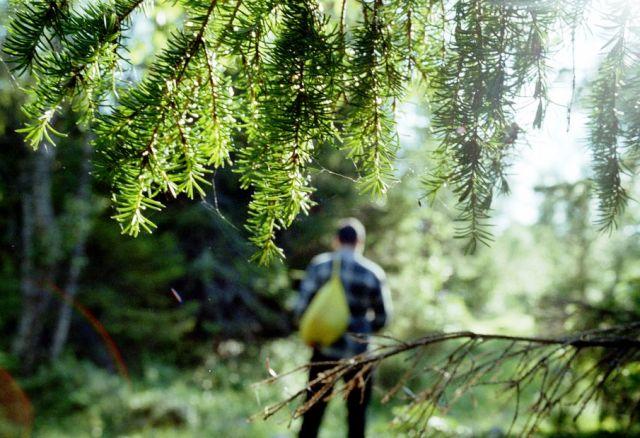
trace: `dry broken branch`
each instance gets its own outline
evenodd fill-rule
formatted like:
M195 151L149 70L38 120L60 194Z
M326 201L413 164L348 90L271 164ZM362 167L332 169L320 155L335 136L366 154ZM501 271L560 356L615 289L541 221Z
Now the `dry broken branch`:
M430 418L437 412L445 413L462 397L472 392L475 387L494 385L497 393L513 401L513 415L508 434L517 431L518 435L529 436L537 430L543 420L556 408L572 409L574 422L589 404L596 399L607 383L618 378L628 363L640 361L640 321L624 325L588 331L555 338L483 334L467 331L448 333L435 333L407 343L387 336L377 336L373 338L374 349L351 359L325 363L335 366L287 398L265 409L262 416L266 419L306 394L312 388L317 395L294 409L294 418L300 416L321 398L331 398L339 394L345 397L350 391L363 387L362 376L365 371L394 356L413 354L409 366L392 388L383 395L383 404L403 393L407 396L404 412L395 421L420 435L427 431ZM329 390L348 372L356 372L355 377L333 393ZM260 383L273 383L286 375L308 369L311 364L306 364L287 373L268 379ZM529 402L523 399L524 390L535 394Z

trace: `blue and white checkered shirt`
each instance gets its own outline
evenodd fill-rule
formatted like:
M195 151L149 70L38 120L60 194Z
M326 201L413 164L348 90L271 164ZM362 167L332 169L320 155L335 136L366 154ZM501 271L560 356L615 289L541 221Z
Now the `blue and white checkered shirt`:
M346 293L351 315L347 333L332 345L319 349L324 356L337 359L351 357L366 351L368 346L366 336L381 329L387 322L390 311L390 305L389 292L384 272L379 266L367 259L350 248L344 248L337 252L320 254L313 259L307 269L305 277L300 286L300 292L295 311L298 320L311 301L315 294L329 279L331 275L334 257L339 256L341 262L340 277Z

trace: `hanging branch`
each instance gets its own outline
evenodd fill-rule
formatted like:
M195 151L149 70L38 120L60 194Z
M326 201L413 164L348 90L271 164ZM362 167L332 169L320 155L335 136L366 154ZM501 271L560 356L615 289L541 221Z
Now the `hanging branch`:
M362 2L364 20L353 32L352 53L349 73L355 80L347 84L347 93L350 111L344 146L349 158L353 159L360 172L359 184L362 191L373 196L380 196L387 192L389 183L394 181L393 164L398 146L398 140L392 111L394 102L401 97L404 91L404 78L397 64L401 54L397 49L383 18L385 13L383 3L378 0L371 3Z
M459 229L458 236L468 240L468 250L473 252L478 242L487 242L490 236L486 229L487 210L491 202L491 182L486 172L486 147L485 140L481 135L482 128L479 124L485 103L484 96L486 89L485 78L483 69L486 65L484 60L485 50L483 46L483 6L481 1L457 3L453 46L447 60L441 67L437 80L435 97L440 103L435 106L433 122L435 133L443 139L437 151L439 166L426 184L432 196L447 182L452 182L461 208L459 219L466 224Z
M488 3L479 1L459 1L455 3L454 27L449 48L434 80L433 129L440 143L435 153L436 165L425 180L428 195L433 199L444 185L450 185L460 207L458 237L467 240L466 251L473 252L479 243L488 243L491 239L488 220L495 192L508 193L509 189L506 172L510 164L511 153L521 130L514 120L514 101L522 89L533 82L535 89L533 97L538 100L539 106L536 125L542 122L545 100L543 35L552 23L550 11L543 5L522 6Z
M228 152L223 148L230 142L218 138L218 144L194 143L203 136L214 140L219 133L218 124L212 125L199 115L204 111L193 111L212 104L212 100L198 99L200 84L210 82L209 75L213 74L205 50L205 31L216 5L216 0L195 4L192 10L193 15L183 31L172 36L168 46L151 68L146 80L125 94L112 113L101 115L98 120L96 145L100 153L95 167L113 181L116 192L113 198L117 213L114 218L123 224L123 232L136 236L143 229L150 232L156 226L147 218L145 210L159 210L163 207L162 203L154 199L158 192L184 192L191 198L197 192L204 195L203 184L208 184L205 175L211 171L206 167L209 162L222 163ZM218 91L214 88L209 90L209 99ZM213 156L207 154L215 152Z
M599 68L596 80L593 85L592 104L592 110L589 123L590 131L590 145L593 156L593 170L596 195L599 201L599 217L597 222L602 230L610 230L617 225L617 219L624 208L628 199L628 195L622 184L621 178L623 171L618 144L619 138L622 134L622 130L620 118L620 100L619 96L625 72L627 52L626 43L627 23L630 13L626 8L621 10L617 17L609 17L621 25L612 39L606 44L611 48Z
M306 167L311 160L315 144L331 138L334 134L334 98L337 89L331 85L339 67L339 59L335 56L337 45L335 32L327 32L327 25L318 14L317 5L297 0L284 2L280 11L282 19L277 28L277 38L270 50L270 57L264 66L265 83L258 100L259 131L251 144L239 151L238 169L246 175L255 175L244 180L254 189L249 208L250 217L246 226L252 233L251 241L261 250L254 256L260 263L266 263L275 255L283 256L274 241L275 231L282 227L288 227L300 212L306 213L312 205Z
M571 10L566 15L564 21L569 25L570 29L571 59L572 64L571 69L572 76L571 81L571 95L567 107L567 112L566 116L567 124L567 132L569 131L571 123L572 112L576 97L576 33L579 27L584 25L586 15L592 0L578 0L573 3Z
M549 32L559 24L573 32L589 0L574 0L560 4L550 0L499 2L476 0L363 0L347 15L344 1L338 14L324 14L317 0L184 0L178 3L185 13L184 24L169 37L168 45L135 86L119 81L118 69L130 69L125 37L132 15L143 6L143 0L105 0L71 5L66 1L29 0L21 2L13 12L4 51L14 70L33 77L26 87L32 99L25 109L28 120L22 131L34 147L61 134L52 126L55 115L68 103L96 136L96 171L112 186L115 217L129 235L154 229L148 213L162 208L162 194L195 196L204 193L209 173L233 160L243 188L251 190L250 218L246 225L262 263L282 254L275 242L275 234L311 207L313 188L306 169L321 147L341 145L358 169L360 189L375 196L383 195L395 178L397 143L395 107L417 78L430 104L431 124L438 146L425 182L428 195L435 196L444 185L450 188L459 201L458 236L467 240L468 251L491 240L489 219L495 195L509 192L507 173L522 130L515 122L513 103L525 93L538 104L532 126L541 127L547 107ZM594 83L590 139L603 230L612 228L628 197L621 181L625 165L636 171L640 118L637 108L638 74L630 66L633 33L627 24L632 15L615 3L616 13L611 19L618 30ZM624 137L624 150L616 143Z
M623 125L624 151L622 158L623 165L629 174L635 175L638 169L640 162L640 68L640 64L636 64L625 79L621 92L619 96L622 100L622 112L621 116Z
M22 2L14 12L14 17L8 25L8 35L4 45L3 50L9 57L8 61L12 64L14 71L21 74L32 68L46 66L42 58L42 53L54 49L53 40L58 36L57 31L61 30L57 24L62 21L68 12L68 2L63 0L58 1L38 0L29 2Z
M66 2L24 2L10 26L10 35L3 48L14 70L21 74L29 68L36 84L30 89L31 101L22 109L28 119L26 126L20 130L34 149L44 140L54 144L51 134L62 135L51 126L53 118L67 99L71 100L75 109L88 122L112 85L113 75L119 60L118 52L122 47L122 34L132 13L142 4L142 0L117 0L114 4L100 3L96 5L88 5L78 12L68 10ZM49 44L45 45L40 42L44 35ZM25 14L30 17L24 22ZM40 3L47 3L46 8Z

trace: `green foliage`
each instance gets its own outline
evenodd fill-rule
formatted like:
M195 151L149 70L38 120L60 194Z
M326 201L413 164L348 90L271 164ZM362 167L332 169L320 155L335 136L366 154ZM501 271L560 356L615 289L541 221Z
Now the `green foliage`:
M35 149L44 139L53 145L52 135L63 135L54 128L55 118L65 100L71 101L75 109L87 120L91 120L98 106L105 98L107 93L115 84L109 83L115 79L112 75L119 61L118 52L121 48L122 36L131 13L141 4L141 0L118 0L112 4L104 3L86 6L80 11L72 9L67 1L46 1L24 2L16 12L16 19L11 21L5 51L20 73L30 69L35 82L30 89L31 102L22 109L30 121L20 130Z
M206 50L204 36L215 3L193 5L193 14L183 30L175 34L146 77L138 86L127 91L114 111L100 116L97 124L99 157L98 164L100 170L108 174L117 189L113 198L117 214L113 217L124 225L123 232L136 236L141 229L150 232L155 226L148 218L145 210L160 210L164 204L154 199L158 193L167 192L173 195L184 192L190 199L197 193L204 195L203 186L209 184L205 178L210 172L206 165L221 165L227 160L229 139L226 131L218 125L223 118L224 104L217 87L201 87L202 84L217 84L215 57Z
M507 170L522 129L514 121L514 103L525 94L538 104L532 126L541 128L547 107L546 58L552 48L548 34L559 27L571 30L573 42L589 1L575 0L560 4L548 0L495 2L453 0L440 2L407 0L346 2L326 13L321 2L302 0L238 0L234 2L187 0L178 3L184 14L162 49L139 82L131 82L127 37L132 15L144 3L139 0L116 0L80 5L61 0L19 2L12 12L4 52L16 72L33 76L27 88L31 98L25 110L29 121L21 131L34 147L62 134L55 117L68 102L95 131L99 173L111 184L116 218L125 233L133 235L156 228L151 216L165 205L163 195L203 196L212 171L234 160L243 187L252 191L246 226L257 249L256 259L264 263L283 252L275 243L275 234L314 204L309 174L322 148L338 146L357 167L360 189L379 197L395 179L394 163L398 142L395 126L395 106L418 81L433 110L433 127L439 142L435 165L425 178L427 191L433 195L445 184L453 189L460 207L458 236L467 239L469 251L490 240L489 218L495 194L508 192ZM593 86L594 101L590 141L601 209L601 226L613 225L626 200L616 139L621 135L633 150L638 127L634 104L625 104L629 109L621 123L616 95L630 95L638 81L621 79L621 65L636 64L629 56L635 35L622 20L631 20L632 10L613 19L618 34Z
M288 411L275 421L247 423L247 418L272 401L280 400L304 382L302 373L270 386L250 386L268 375L268 367L280 374L309 359L296 337L266 343L262 338L273 335L265 321L287 319L279 306L247 314L244 303L229 297L272 297L281 306L290 292L284 266L273 264L269 271L245 262L250 250L230 222L242 221L245 213L235 206L247 200L230 168L216 172L216 199L210 191L204 203L192 203L168 200L167 213L160 218L157 237L121 238L115 225L104 216L95 222L88 248L88 262L77 300L91 309L112 335L124 355L132 375L131 388L120 377L68 356L51 367L42 367L32 379L18 379L37 409L34 436L134 435L139 436L199 436L203 435L269 436L287 433ZM321 169L313 173L319 207L281 236L279 243L295 258L295 267L301 267L321 248L327 248L335 217L351 214L364 218L368 232L366 253L385 267L393 293L394 311L389 334L404 340L436 330L468 329L503 333L560 332L576 328L613 325L638 319L638 238L634 227L623 228L606 240L589 227L590 208L588 184L562 184L541 190L544 200L539 224L529 227L517 226L498 234L496 243L471 258L462 256L462 242L454 241L454 214L443 203L417 209L415 199L422 189L413 170L407 168L384 202L373 203L356 193L356 187ZM428 430L443 437L504 431L512 418L514 398L497 396L494 386L474 392L451 408L444 402ZM625 432L623 419L637 393L637 368L631 363L619 368L624 375L602 391L603 399L589 407L585 421L573 423L571 410L560 412L539 433ZM419 386L431 382L417 375L396 400L380 406L380 391L392 388L412 363L404 358L384 362L378 371L369 432L375 436L401 436L411 434L402 423L411 412L402 407ZM10 333L17 308L15 254L10 257L11 232L7 231L3 249L6 270L1 274L8 307L2 307L3 333ZM86 324L75 316L68 353L97 358L91 351L105 349L95 338L85 338ZM323 428L327 436L344 435L344 406L339 397L330 406ZM336 153L326 152L317 165L339 170L349 179L356 171ZM55 185L58 200L74 183L75 169L60 169ZM3 176L22 162L11 148L3 148ZM7 230L15 228L10 212L15 202L11 197L0 204ZM585 372L597 363L598 355L587 355L576 371ZM58 150L61 162L67 164L75 149L66 143ZM452 351L446 344L428 351L432 358L444 357ZM634 224L639 211L632 203L621 220ZM2 355L0 367L16 369L19 364L12 356ZM419 149L400 150L402 160L412 162ZM179 304L169 290L174 286L190 304ZM520 403L536 400L537 392L522 392ZM245 334L248 342L230 341L226 338ZM556 300L538 300L545 290ZM205 290L196 310L193 297ZM508 379L510 368L494 377ZM5 178L1 187L12 187Z
M251 240L256 246L263 249L257 258L261 263L265 263L275 255L283 255L274 242L274 234L277 229L290 226L300 212L307 212L311 206L309 180L306 168L311 159L315 143L330 139L334 134L333 118L336 89L335 78L339 67L335 52L335 35L329 32L327 21L319 14L316 6L300 1L290 1L284 3L280 12L280 21L274 31L276 38L273 43L266 46L269 54L262 67L262 94L258 99L258 119L249 139L249 144L239 152L238 171L243 174L241 180L245 187L252 187L254 191L249 207L249 219L247 225L253 236Z
M533 18L531 2L484 2L459 4L460 12L427 1L351 2L343 21L307 2L217 1L198 44L210 3L183 1L184 26L168 37L167 45L140 82L130 82L132 69L118 59L127 55L132 2L81 3L70 8L59 2L55 20L71 32L60 39L53 18L37 14L53 3L21 2L30 5L20 20L35 19L46 30L43 37L10 43L23 48L9 56L16 66L30 58L33 97L28 110L51 114L51 120L31 119L31 139L53 133L47 126L70 135L58 145L52 191L65 255L74 226L68 198L77 181L79 135L66 113L69 104L85 115L96 136L99 170L114 191L124 229L142 231L156 220L158 236L122 239L113 223L102 216L94 220L77 300L91 310L113 337L131 371L133 385L68 353L111 365L100 342L83 319L74 312L67 356L19 381L37 408L35 436L111 435L160 436L270 436L284 433L289 415L272 422L246 422L248 416L303 385L303 375L287 378L283 384L253 388L250 384L268 375L268 367L280 373L308 360L305 349L293 338L264 343L263 338L286 334L292 329L285 308L291 293L286 265L276 263L267 270L245 262L251 252L233 224L247 220L255 243L277 253L273 230L287 227L298 213L310 209L312 214L279 233L277 242L292 259L290 266L300 268L320 249L327 249L335 217L353 215L363 218L368 229L367 254L384 265L395 297L390 334L403 340L436 330L470 329L508 333L552 332L608 326L637 320L640 303L638 235L634 227L624 228L605 241L589 228L591 194L610 189L612 180L630 194L638 190L622 178L546 187L538 225L513 227L496 235L497 242L471 259L462 256L463 247L453 240L456 215L440 203L417 209L415 200L425 188L412 175L427 167L453 188L467 186L472 178L487 178L476 194L492 201L495 192L507 188L505 174L520 131L513 126L512 103L519 93L530 93L539 107L533 124L540 125L546 107L545 60L548 52L547 33L557 11L541 7ZM13 132L19 104L8 78L1 75L0 245L0 350L7 352L20 307L20 170L29 159ZM639 127L637 64L617 51L604 60L593 88L593 138L605 159L615 153L632 174L637 167ZM623 421L640 388L636 363L625 363L597 403L589 406L586 422L573 423L571 410L560 411L542 432L576 434L589 430L624 433ZM396 150L395 107L413 91L415 79L430 101L435 119L456 113L451 125L435 131L440 148L433 162L425 160L423 148ZM514 399L497 399L489 386L448 411L444 405L429 430L441 435L481 434L510 422ZM381 407L375 396L370 434L403 436L404 398ZM377 374L377 390L390 389L407 370L408 360L384 362ZM473 131L482 139L480 164L473 168L463 166L472 155L452 141ZM338 399L330 407L325 424L327 436L344 434L344 408ZM371 202L343 180L359 178L365 192L381 193L398 180L384 201ZM632 204L614 214L624 223L637 223L638 207ZM92 207L97 214L107 201L99 187L93 187ZM577 373L593 368L601 357L593 353L580 362ZM0 367L18 370L17 358L1 352ZM203 191L203 202L189 204L172 198L180 193L197 198ZM625 75L611 95L612 66ZM479 51L471 38L479 26L485 43ZM168 212L155 220L147 213L166 204ZM442 76L460 72L464 80L441 81ZM430 351L436 357L451 352L444 346ZM175 287L186 302L180 304L170 291ZM508 47L508 56L500 56L500 41ZM568 26L576 20L572 1ZM523 404L538 394L522 393ZM472 122L459 132L461 120ZM403 394L411 399L411 384Z
M458 229L458 236L468 239L467 250L473 252L478 242L487 243L491 237L487 230L489 214L495 192L508 193L509 189L506 173L521 128L513 121L513 103L525 85L533 83L535 90L532 97L539 100L537 113L532 125L541 127L545 103L544 66L545 34L554 18L549 2L534 2L524 10L510 3L471 1L456 3L453 33L452 50L447 51L434 81L435 93L433 124L436 135L443 139L440 147L436 150L437 164L436 170L427 182L432 196L445 184L451 184L461 209L460 219L466 224Z
M194 300L180 305L171 293L172 285L185 274L186 263L173 234L161 233L153 239L144 238L119 243L119 235L115 226L98 222L88 242L88 250L91 257L102 261L99 265L89 264L85 269L85 277L89 280L78 300L94 312L114 340L127 361L131 361L131 366L136 366L141 355L153 351L175 360L183 350L181 344L194 328L199 305ZM100 345L93 345L93 350L99 349ZM163 257L154 257L161 252Z
M251 348L225 356L212 354L197 369L181 370L157 363L147 363L142 373L129 383L120 377L99 369L90 363L65 357L56 365L43 368L33 377L21 380L22 387L35 397L37 415L33 435L51 437L92 435L97 436L131 435L148 437L171 436L199 437L203 435L245 437L275 436L288 429L286 413L272 422L250 421L250 417L260 413L261 407L278 399L288 390L285 383L251 387L250 383L258 381L268 376L266 367L254 365L269 359L270 367L277 370L285 370L293 357L304 357L304 353L290 342L274 342L259 349ZM331 408L325 426L325 432L332 434L344 434L343 416L334 416L336 406ZM372 425L384 431L386 418L382 417ZM289 385L302 383L302 374L288 380ZM290 426L292 430L298 427L296 422Z
M363 22L353 30L353 40L350 47L352 55L349 70L349 80L347 87L349 94L349 117L346 128L345 146L348 153L364 176L359 180L362 190L378 197L386 192L389 180L393 180L393 164L397 147L397 140L393 120L392 112L396 99L400 98L404 90L403 75L398 64L403 60L393 37L394 29L387 25L394 4L384 7L383 2L375 0L372 4L362 3Z
M626 204L628 196L622 184L623 160L619 145L619 137L623 134L624 128L621 118L622 112L621 108L622 94L629 92L624 89L624 82L628 72L628 65L635 56L629 53L629 27L630 11L624 4L620 4L620 11L608 18L618 25L615 34L607 44L609 50L599 69L596 79L593 85L592 110L590 121L591 134L590 138L593 155L594 178L600 216L598 222L603 229L612 229Z

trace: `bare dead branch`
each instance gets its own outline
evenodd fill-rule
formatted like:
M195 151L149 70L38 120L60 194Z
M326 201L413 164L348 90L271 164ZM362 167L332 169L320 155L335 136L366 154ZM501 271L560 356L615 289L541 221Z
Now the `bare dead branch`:
M535 433L541 421L560 405L574 408L574 422L605 387L607 383L618 378L625 365L640 360L640 321L623 325L586 331L559 337L535 337L483 334L467 331L447 333L434 333L412 341L403 341L387 336L375 336L372 350L350 359L321 363L334 366L287 398L266 408L261 416L268 418L313 389L314 396L294 410L293 417L301 416L318 400L331 398L339 394L345 397L352 391L364 387L367 372L389 358L405 354L412 354L408 367L381 399L385 403L402 393L409 394L405 415L400 421L417 432L426 432L431 417L437 412L445 413L462 397L472 393L474 388L487 385L495 385L504 389L501 393L514 398L514 410L508 433L518 429L520 435L529 436ZM447 355L429 354L436 345L457 343ZM273 383L286 375L308 369L312 364L305 364L289 372L265 380L259 384ZM537 394L531 402L523 399L523 391L527 388L537 388ZM333 387L346 375L354 375L337 391L333 392ZM527 411L525 418L519 419Z

